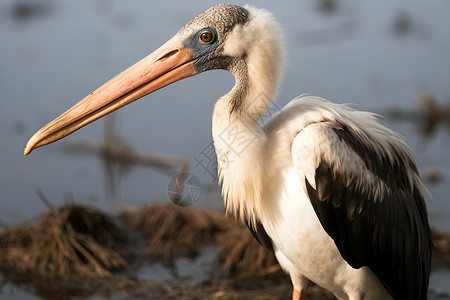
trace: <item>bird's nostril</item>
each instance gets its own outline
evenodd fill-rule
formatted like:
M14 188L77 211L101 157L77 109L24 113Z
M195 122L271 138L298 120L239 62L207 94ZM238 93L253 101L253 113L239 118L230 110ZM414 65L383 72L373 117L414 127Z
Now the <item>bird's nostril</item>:
M163 56L156 60L161 62L166 60L172 56L176 55L179 51L178 49L174 50L173 50L163 55Z

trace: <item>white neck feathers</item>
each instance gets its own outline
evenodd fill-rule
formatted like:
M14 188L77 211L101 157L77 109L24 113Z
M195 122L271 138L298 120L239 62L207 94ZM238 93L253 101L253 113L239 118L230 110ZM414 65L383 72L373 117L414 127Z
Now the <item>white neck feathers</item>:
M255 8L248 6L244 6L249 12L249 20L244 24L236 26L228 35L224 45L223 54L233 57L242 57L245 62L248 78L248 82L239 82L237 78L236 85L242 84L246 84L246 100L243 109L248 114L259 114L258 117L265 113L270 106L277 93L282 74L284 63L284 53L281 40L282 38L278 23L274 20L272 14L265 10Z
M278 89L284 63L283 59L284 55L281 43L281 35L278 24L274 20L271 14L267 11L247 6L245 7L249 12L249 20L244 24L236 26L228 35L224 45L223 54L236 58L240 58L235 69L229 70L235 75L236 83L231 92L219 99L215 106L213 118L213 135L218 161L219 181L222 185L222 192L227 210L240 219L254 224L261 206L261 182L263 167L259 164L263 161L261 151L265 142L266 138L263 132L258 126L258 120L270 107ZM232 112L233 101L237 100L233 97L241 97L238 101L241 101L238 112Z

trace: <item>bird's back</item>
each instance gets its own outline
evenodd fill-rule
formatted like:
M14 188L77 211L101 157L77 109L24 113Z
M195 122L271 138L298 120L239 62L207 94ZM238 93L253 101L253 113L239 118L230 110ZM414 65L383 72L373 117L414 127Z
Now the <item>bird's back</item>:
M284 143L284 148L291 150L292 159L300 177L300 183L307 194L322 227L333 240L341 256L354 268L369 267L392 295L397 299L425 299L428 285L432 244L426 209L421 190L421 182L415 162L409 153L401 136L379 124L373 114L354 110L344 105L334 104L322 99L313 97L305 97L294 100L265 124L264 129L268 137L268 148L278 149Z

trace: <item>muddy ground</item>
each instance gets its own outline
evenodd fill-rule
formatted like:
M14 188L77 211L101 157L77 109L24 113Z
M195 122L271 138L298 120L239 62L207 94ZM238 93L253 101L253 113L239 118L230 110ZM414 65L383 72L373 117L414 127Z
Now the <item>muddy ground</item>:
M219 212L205 209L177 207L173 205L150 204L144 207L124 211L118 216L109 216L91 207L70 204L60 208L54 208L40 217L26 221L18 226L5 228L0 234L0 269L3 279L0 287L9 282L30 293L45 299L70 299L74 297L85 298L93 294L138 299L289 299L292 288L289 277L280 270L272 253L257 244L247 229L239 226ZM196 258L202 248L207 246L217 249L217 256L212 267L222 271L191 284L183 283L178 277L175 261L178 257ZM153 262L163 262L172 273L175 279L169 282L145 280L137 277L136 272L141 266ZM435 252L433 259L434 266L450 267L450 235L434 231ZM312 283L308 290L308 299L335 299L332 295Z

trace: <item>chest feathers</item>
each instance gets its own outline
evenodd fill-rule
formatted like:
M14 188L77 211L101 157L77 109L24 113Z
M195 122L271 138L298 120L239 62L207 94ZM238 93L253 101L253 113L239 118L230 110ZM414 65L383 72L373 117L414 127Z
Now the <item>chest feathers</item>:
M237 220L253 225L260 214L263 187L262 184L263 172L261 164L262 160L262 146L265 142L265 135L255 122L244 118L229 119L229 115L222 122L220 116L216 116L213 128L214 143L218 162L218 173L219 183L222 187L222 194L227 213L231 213Z

